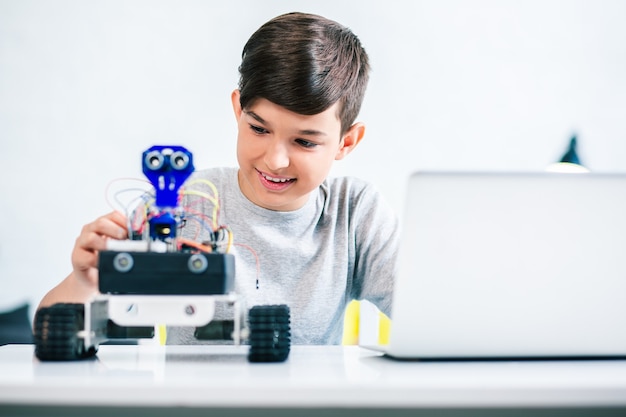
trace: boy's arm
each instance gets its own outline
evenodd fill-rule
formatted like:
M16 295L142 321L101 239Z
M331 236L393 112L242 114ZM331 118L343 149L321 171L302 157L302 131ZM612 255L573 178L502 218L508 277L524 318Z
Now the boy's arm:
M391 312L392 293L397 269L397 258L399 247L399 223L396 213L388 204L377 190L369 188L369 192L362 194L357 211L359 216L356 220L357 228L357 263L355 267L355 286L356 294L352 294L355 299L366 299L374 304L384 313L389 316Z
M37 309L50 306L57 303L84 303L91 299L97 292L97 286L94 286L89 283L77 279L73 271L62 281L48 292L41 300Z
M56 303L82 303L87 301L98 292L98 275L97 264L99 251L106 249L106 243L109 238L122 239L127 238L126 217L118 212L113 212L99 218L83 227L81 233L77 239L72 254L72 261L73 271L62 281L45 295L37 308L49 306Z

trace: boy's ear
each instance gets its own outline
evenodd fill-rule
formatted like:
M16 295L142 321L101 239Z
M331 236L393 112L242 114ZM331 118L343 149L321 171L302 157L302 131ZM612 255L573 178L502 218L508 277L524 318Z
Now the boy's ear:
M351 152L353 151L363 138L365 133L365 124L359 122L352 125L349 129L343 136L341 140L340 146L335 157L335 160L341 160Z
M237 120L238 121L241 115L242 111L240 101L240 91L236 88L231 94L231 100L233 108L233 110Z

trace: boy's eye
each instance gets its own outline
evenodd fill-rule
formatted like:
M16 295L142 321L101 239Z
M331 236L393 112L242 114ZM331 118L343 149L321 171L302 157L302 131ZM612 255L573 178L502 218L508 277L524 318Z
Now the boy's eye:
M259 126L254 125L250 125L251 130L255 133L258 134L264 134L269 132L265 129Z
M296 139L296 143L297 143L303 147L306 148L313 148L317 146L317 144L303 139Z

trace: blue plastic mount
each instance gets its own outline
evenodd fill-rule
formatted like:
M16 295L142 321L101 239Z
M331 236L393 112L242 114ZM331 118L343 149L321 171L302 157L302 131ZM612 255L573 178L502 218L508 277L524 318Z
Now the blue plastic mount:
M173 208L178 206L178 193L180 188L188 177L192 174L194 170L192 153L182 146L160 146L156 145L143 152L143 172L155 188L156 198L155 205L159 208Z

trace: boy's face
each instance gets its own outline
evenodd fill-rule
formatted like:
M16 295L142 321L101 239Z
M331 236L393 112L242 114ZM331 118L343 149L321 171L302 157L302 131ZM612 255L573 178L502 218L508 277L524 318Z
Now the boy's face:
M257 99L248 109L241 109L239 102L239 91L235 90L231 96L238 125L237 157L240 168L239 173L239 184L243 193L250 201L263 208L279 211L292 211L300 208L307 202L309 193L318 187L328 175L334 160L342 159L356 146L363 136L364 126L359 123L352 126L346 134L340 136L341 124L337 116L337 103L320 114L308 116L292 112L265 99Z

